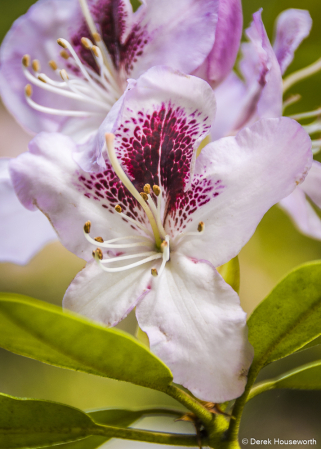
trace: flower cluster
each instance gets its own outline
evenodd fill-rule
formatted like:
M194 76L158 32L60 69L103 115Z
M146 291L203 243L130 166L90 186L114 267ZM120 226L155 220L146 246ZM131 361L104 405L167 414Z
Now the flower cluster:
M8 191L11 185L24 208L40 211L46 215L62 243L71 251L88 262L71 283L64 297L64 307L113 327L134 308L140 328L147 333L151 348L172 370L175 382L182 384L200 399L221 402L232 399L242 394L254 352L247 339L246 316L241 307L237 293L219 275L217 268L235 257L250 238L267 210L280 201L307 234L320 238L320 223L298 209L305 201L304 191L314 200L315 185L320 182L320 166L316 162L305 180L312 163L311 140L308 133L295 119L282 117L282 74L293 58L294 51L310 30L312 20L306 11L288 10L279 17L274 48L269 41L258 11L247 33L250 42L242 45L241 79L232 71L239 48L242 29L241 0L147 0L133 13L129 0L39 0L13 27L4 41L1 54L0 84L3 101L21 124L35 134L28 151L9 163L10 178L4 168ZM44 234L40 239L43 244L49 237Z

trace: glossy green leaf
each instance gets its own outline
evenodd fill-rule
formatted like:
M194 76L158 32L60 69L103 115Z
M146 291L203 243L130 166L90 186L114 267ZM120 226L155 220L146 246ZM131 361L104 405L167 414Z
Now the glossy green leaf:
M0 394L0 449L42 447L74 440L85 438L96 425L86 414L75 408L52 402L46 401L26 399L20 399L5 395Z
M249 332L249 339L254 348L255 356L251 370L253 374L269 363L284 357L298 350L321 335L321 262L317 261L300 267L292 272L282 280L252 314L248 322Z
M273 389L288 389L311 390L321 390L321 360L309 363L287 372L276 378L258 383L251 390L248 399L249 400L261 393Z
M63 311L56 306L17 294L0 293L0 346L12 352L36 359L43 362L70 369L78 370L97 375L121 380L156 389L161 389L171 383L172 377L169 368L143 345L126 333L115 329L108 329L69 312Z
M239 260L238 256L236 256L227 263L221 266L217 269L225 281L227 283L238 293L239 293L240 285L240 267Z
M298 350L300 351L308 349L316 346L321 345L321 336L319 337L318 337L313 340Z

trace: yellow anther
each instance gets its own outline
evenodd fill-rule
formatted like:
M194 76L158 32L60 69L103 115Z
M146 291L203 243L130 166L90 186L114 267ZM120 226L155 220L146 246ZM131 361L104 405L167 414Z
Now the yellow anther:
M198 225L198 229L197 227L198 232L200 232L204 231L205 227L205 226L204 222L200 221Z
M100 248L97 248L95 251L95 258L101 260L103 259L103 254Z
M145 184L144 187L144 189L143 189L146 194L150 194L151 190L151 188L150 184Z
M159 186L158 185L154 185L153 187L153 191L156 196L159 196L161 192L161 190Z
M82 44L84 48L89 49L91 49L93 45L90 39L83 37L81 39L81 44Z
M95 56L98 58L100 54L99 51L98 47L96 46L92 46L92 47L91 49Z
M147 201L148 199L148 195L144 192L140 192L140 194L143 199L143 200Z
M28 83L25 87L25 93L27 97L31 97L32 95L32 86L29 84Z
M93 37L96 42L100 42L101 41L101 37L100 34L95 32L94 34L93 32Z
M121 213L122 211L122 209L120 205L116 205L115 208L116 212Z
M60 75L63 81L69 80L68 74L67 73L65 69L63 69L60 71Z
M157 277L158 276L158 272L156 268L152 268L151 271L152 276Z
M102 237L97 237L95 238L94 239L94 240L100 243L104 243L104 241Z
M50 59L49 63L48 63L52 70L55 70L53 71L57 70L58 67L55 61L51 60Z
M87 234L89 234L91 229L91 222L89 221L87 221L84 226L84 232Z
M43 77L42 75L38 75L38 79L44 83L46 83L46 81Z
M161 244L160 247L161 251L164 252L164 250L168 245L167 241L164 240Z
M30 63L30 57L27 53L26 55L24 55L22 59L22 63L24 67L29 67Z
M60 39L57 39L57 41L58 45L59 45L63 48L65 49L68 48L66 44L64 43L62 39L58 38Z
M32 68L35 72L39 72L41 70L41 66L39 61L35 59L35 60L32 61Z
M63 49L60 53L60 56L66 60L69 59L70 56L68 52L64 50Z

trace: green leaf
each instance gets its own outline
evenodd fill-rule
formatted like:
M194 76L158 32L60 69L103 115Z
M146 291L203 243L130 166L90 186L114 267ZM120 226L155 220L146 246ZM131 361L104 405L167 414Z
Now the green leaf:
M62 311L59 307L18 294L0 293L0 346L12 352L36 359L43 362L62 367L129 382L156 389L162 389L171 383L172 375L168 367L144 346L131 336L121 331L114 329L108 329L67 311Z
M298 350L298 352L304 350L317 346L321 344L321 337L318 337L316 338Z
M227 283L238 293L239 293L240 285L240 269L239 260L238 256L236 256L227 263L217 268L218 271L221 275L225 281Z
M311 390L321 390L321 359L301 366L293 370L287 372L276 378L256 384L251 390L248 399L249 400L261 393L273 389L288 389Z
M255 354L251 370L251 379L265 365L288 355L298 350L321 335L321 262L319 261L301 266L286 276L257 308L253 313L248 321L249 333L249 339L254 348Z
M86 414L75 408L47 401L15 398L4 394L0 394L0 449L39 447L62 443L87 437L90 433L90 429L96 427L94 422Z

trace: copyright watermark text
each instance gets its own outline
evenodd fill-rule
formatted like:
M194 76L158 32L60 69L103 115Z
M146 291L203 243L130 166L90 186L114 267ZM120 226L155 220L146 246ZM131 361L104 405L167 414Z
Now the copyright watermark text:
M284 445L316 445L317 441L314 439L284 439L276 438L258 439L254 438L246 439L248 438L243 438L242 440L242 444L247 445Z

